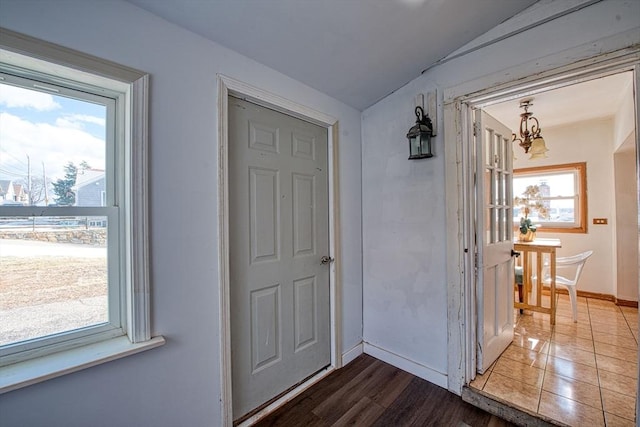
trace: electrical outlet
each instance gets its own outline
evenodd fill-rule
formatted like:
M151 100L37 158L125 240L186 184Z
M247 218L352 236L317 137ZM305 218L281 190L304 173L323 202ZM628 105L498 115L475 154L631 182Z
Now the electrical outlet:
M598 225L604 225L608 224L608 219L606 218L593 218L593 224Z

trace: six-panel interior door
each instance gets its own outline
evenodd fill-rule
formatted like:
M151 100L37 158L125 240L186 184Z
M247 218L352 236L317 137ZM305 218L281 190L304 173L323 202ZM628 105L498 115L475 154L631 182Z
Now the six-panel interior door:
M329 253L328 184L328 162L327 129L237 98L229 97L229 194L230 288L233 418L237 419L330 364L330 307L329 264L321 264L321 258Z
M476 110L476 136L477 216L476 233L478 257L476 281L477 285L478 339L477 358L478 372L483 373L500 355L512 341L514 329L513 320L514 272L511 252L513 245L512 173L513 169L513 157L511 135L509 128L481 110Z

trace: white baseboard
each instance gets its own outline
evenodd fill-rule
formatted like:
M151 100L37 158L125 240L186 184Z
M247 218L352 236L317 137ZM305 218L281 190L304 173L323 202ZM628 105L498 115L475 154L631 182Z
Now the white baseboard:
M363 349L365 353L421 378L434 384L447 389L448 385L447 375L393 353L365 342Z
M363 354L363 343L361 342L348 351L342 355L342 364L343 368L345 366L352 361L362 354Z

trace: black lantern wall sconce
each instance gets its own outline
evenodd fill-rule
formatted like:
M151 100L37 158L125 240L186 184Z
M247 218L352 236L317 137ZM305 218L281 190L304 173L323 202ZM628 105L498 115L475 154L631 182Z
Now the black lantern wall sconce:
M409 141L410 156L407 158L411 160L429 158L433 157L432 144L432 137L435 136L433 130L433 125L428 115L425 115L423 108L419 106L417 106L414 111L417 118L416 123L408 132L406 135Z

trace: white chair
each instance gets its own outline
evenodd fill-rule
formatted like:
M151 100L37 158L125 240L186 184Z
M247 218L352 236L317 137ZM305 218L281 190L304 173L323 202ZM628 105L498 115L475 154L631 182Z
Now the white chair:
M588 258L594 253L590 250L579 254L567 257L560 257L556 258L556 286L560 285L566 287L568 291L572 308L573 321L577 323L577 292L576 285L581 275L584 266ZM544 278L543 283L549 287L551 281L548 262L545 262L543 273ZM574 272L571 279L558 273L568 271L568 273ZM533 280L535 284L536 279L534 276Z

